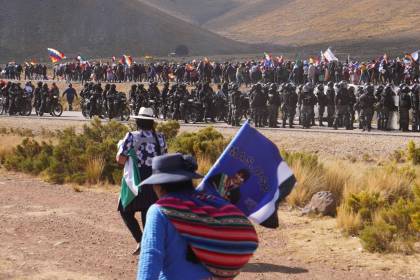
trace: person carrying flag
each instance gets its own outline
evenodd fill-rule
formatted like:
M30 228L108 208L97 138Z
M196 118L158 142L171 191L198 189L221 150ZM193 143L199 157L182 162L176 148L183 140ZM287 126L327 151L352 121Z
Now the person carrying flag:
M178 153L155 157L152 163L153 175L140 184L145 189L153 189L159 198L156 204L150 207L142 241L142 248L138 267L137 280L160 279L182 280L187 279L234 279L249 261L258 247L258 237L254 227L242 211L221 197L195 190L192 180L202 178L196 172L198 165L192 156Z
M142 237L142 232L138 222L135 217L135 212L141 212L141 217L143 228L146 222L146 214L150 206L157 201L157 197L151 188L139 188L139 180L144 180L152 175L152 158L167 153L167 146L163 134L155 132L154 127L153 109L149 108L141 107L138 116L130 116L136 120L137 127L137 131L128 132L124 138L118 144L119 149L116 158L118 163L125 166L123 179L122 190L119 201L118 209L124 222L130 231L133 237L137 243L137 247L132 255L138 255L140 252L140 244ZM137 163L130 165L136 170L127 170L131 162ZM131 178L135 175L141 178ZM131 186L131 188L123 188L127 186ZM132 182L136 182L133 187Z

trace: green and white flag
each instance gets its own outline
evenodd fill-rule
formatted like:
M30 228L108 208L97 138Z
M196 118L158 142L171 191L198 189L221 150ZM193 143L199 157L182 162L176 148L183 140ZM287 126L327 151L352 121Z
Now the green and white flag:
M138 166L138 159L136 154L133 148L130 148L128 155L128 159L125 164L123 172L123 177L122 177L120 197L121 202L124 209L133 201L140 191L140 185L141 181Z

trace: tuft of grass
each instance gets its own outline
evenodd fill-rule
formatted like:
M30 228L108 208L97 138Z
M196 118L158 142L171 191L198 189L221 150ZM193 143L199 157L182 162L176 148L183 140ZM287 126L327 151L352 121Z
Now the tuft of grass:
M318 169L314 169L309 167L302 161L295 161L291 166L292 169L297 180L297 184L293 190L287 198L287 202L291 205L295 207L304 207L310 200L315 193L322 190L325 183L322 174L322 170Z
M200 156L197 158L198 168L197 172L203 175L207 174L210 169L213 165L214 162L209 158L205 156Z
M345 234L348 235L352 236L356 236L361 229L363 228L362 221L362 220L359 214L351 211L348 211L348 208L343 204L342 204L338 207L337 212L337 216L336 218L337 226L342 229Z
M105 167L105 162L104 158L100 157L92 157L94 158L90 158L87 162L86 169L86 179L88 183L93 184L98 184L101 180L103 171Z

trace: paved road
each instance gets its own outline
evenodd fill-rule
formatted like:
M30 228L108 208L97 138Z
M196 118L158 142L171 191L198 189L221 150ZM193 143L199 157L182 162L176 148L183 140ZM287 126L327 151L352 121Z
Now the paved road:
M300 126L296 125L294 129L286 128L259 128L259 130L266 131L274 131L278 130L285 131L289 131L305 133L337 134L360 135L366 134L373 135L392 136L412 138L420 138L420 133L403 133L396 130L390 131L389 132L379 131L374 129L370 132L364 132L358 129L352 130L346 130L342 128L335 130L331 128L325 127L320 127L316 126L310 129L302 129ZM61 117L54 117L47 115L40 117L33 112L31 116L14 116L0 115L0 118L27 119L38 119L56 121L66 121L89 122L89 119L84 118L80 111L64 111ZM217 128L222 129L236 130L237 128L233 127L222 122L212 123L207 123L185 124L181 122L181 126L188 127L202 127L213 126ZM108 120L102 120L105 122Z

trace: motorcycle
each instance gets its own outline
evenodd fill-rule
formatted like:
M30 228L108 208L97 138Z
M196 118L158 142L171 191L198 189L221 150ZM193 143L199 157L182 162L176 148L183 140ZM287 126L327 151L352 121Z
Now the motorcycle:
M37 115L42 116L43 116L44 113L49 113L54 116L59 117L62 115L63 111L63 106L60 104L58 96L55 96L55 95L50 98L48 98L44 107L42 111L40 107L36 108L36 111Z

